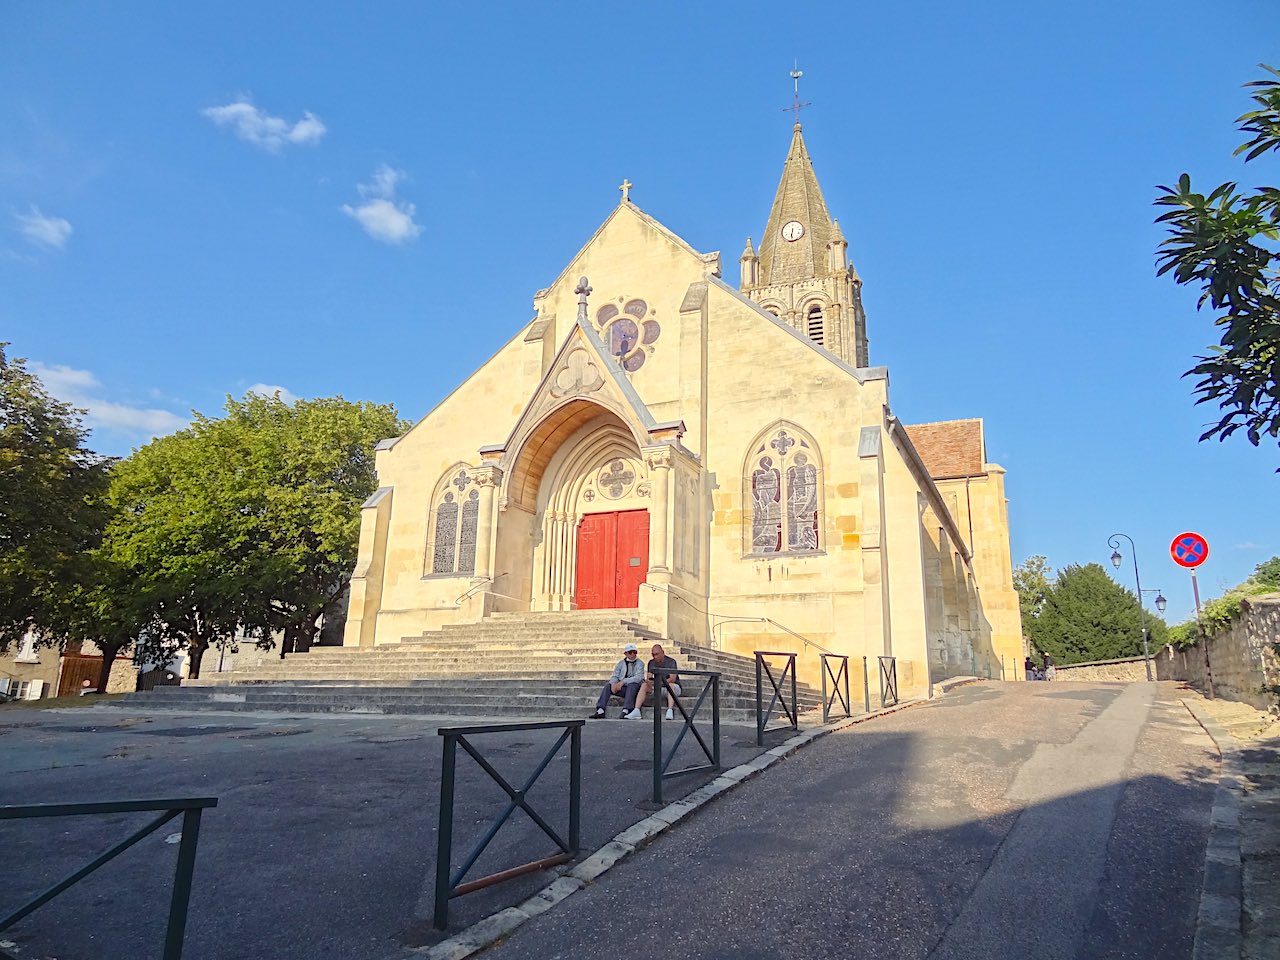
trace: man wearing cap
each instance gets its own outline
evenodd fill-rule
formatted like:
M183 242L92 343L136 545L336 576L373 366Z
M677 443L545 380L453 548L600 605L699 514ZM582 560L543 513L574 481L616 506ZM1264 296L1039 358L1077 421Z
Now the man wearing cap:
M609 680L605 685L598 700L593 718L602 718L606 716L606 708L611 696L616 695L623 699L623 717L633 710L638 692L644 679L644 666L638 657L638 647L633 643L628 643L623 648L624 658L618 662Z

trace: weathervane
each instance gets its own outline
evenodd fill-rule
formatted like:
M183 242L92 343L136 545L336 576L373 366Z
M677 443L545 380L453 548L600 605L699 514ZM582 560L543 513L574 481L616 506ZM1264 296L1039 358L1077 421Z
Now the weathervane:
M782 109L793 112L796 125L800 124L799 115L801 110L812 105L811 102L802 102L799 93L799 81L803 76L803 72L798 69L798 61L796 61L792 71L789 74L793 80L793 105Z

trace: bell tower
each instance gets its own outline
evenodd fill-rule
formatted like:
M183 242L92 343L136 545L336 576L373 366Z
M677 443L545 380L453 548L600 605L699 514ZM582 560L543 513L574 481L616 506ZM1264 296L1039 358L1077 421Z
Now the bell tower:
M740 289L764 308L797 329L816 344L856 367L869 366L865 313L861 299L862 282L848 258L848 244L837 222L828 213L802 134L798 113L802 106L798 93L799 70L791 72L796 82L796 120L783 172L757 253L749 237L740 261L742 276Z

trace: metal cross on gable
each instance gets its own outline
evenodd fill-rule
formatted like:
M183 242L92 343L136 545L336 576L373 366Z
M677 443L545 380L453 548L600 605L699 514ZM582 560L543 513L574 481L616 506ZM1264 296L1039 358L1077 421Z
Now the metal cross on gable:
M618 186L622 194L622 200L625 202L630 202L629 192L634 185L629 180L624 178L624 182Z
M799 126L800 118L800 111L805 108L812 105L811 102L802 102L798 91L799 81L803 76L803 72L798 69L798 60L789 74L793 80L793 104L789 107L783 108L783 110L793 112L795 123Z

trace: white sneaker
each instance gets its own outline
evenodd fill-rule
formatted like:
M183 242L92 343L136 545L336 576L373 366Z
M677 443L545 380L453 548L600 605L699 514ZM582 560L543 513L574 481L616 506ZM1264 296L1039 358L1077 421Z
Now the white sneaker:
M631 720L639 720L643 719L641 711L639 708L633 710L629 713L625 714L624 718Z
M674 715L673 710L669 708L665 713L665 720L674 720Z

